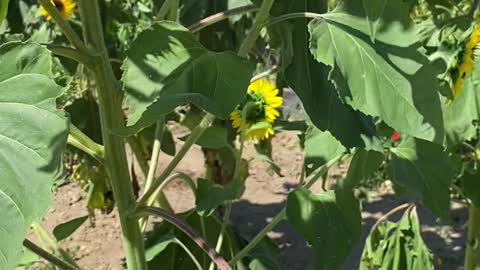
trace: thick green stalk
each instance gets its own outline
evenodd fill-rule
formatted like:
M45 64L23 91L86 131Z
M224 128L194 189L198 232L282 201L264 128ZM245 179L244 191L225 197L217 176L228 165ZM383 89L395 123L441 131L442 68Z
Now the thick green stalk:
M128 218L128 214L135 206L135 199L129 172L125 149L125 143L123 139L114 135L111 130L125 127L123 112L121 106L122 105L121 94L118 88L118 84L109 61L109 58L105 44L98 3L98 0L82 0L78 2L87 43L96 51L99 56L98 62L94 67L92 71L95 76L98 94L102 130L105 152L105 163L111 182L112 190L117 203L118 214L122 229L123 245L126 257L127 267L130 270L146 270L147 268L142 234L137 220Z
M469 219L468 226L467 245L465 257L464 268L466 270L480 270L480 210L475 206L472 203L469 208Z
M251 49L254 45L262 29L270 14L270 10L275 0L263 0L263 1L257 14L254 23L250 32L242 44L239 50L238 55L242 57L246 57Z
M59 268L63 270L78 270L81 269L64 261L54 255L43 249L39 246L27 239L25 239L23 243L23 246L32 252L36 254L50 263Z
M78 149L81 150L102 164L104 164L104 147L96 143L92 140L86 135L78 129L78 128L71 124L70 127L70 133L68 139L68 144L73 146Z

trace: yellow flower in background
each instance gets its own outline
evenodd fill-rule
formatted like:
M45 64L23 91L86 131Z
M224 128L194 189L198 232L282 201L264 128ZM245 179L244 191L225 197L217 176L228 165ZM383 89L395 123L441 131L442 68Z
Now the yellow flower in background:
M282 105L283 99L278 96L279 90L270 82L264 79L261 79L251 83L247 91L246 101L238 106L238 107L235 111L231 113L230 118L232 121L232 125L239 133L246 132L245 136L245 140L252 140L259 141L267 139L274 134L274 131L272 125L280 115L278 110ZM245 119L243 119L242 114L245 114Z
M460 93L464 80L469 76L470 76L473 70L474 62L474 54L476 46L480 43L480 27L475 26L467 41L466 41L463 49L460 53L459 57L459 61L455 75L453 79L452 94L455 99Z
M72 0L50 0L53 5L58 9L63 18L68 19L72 17L73 16L76 5ZM40 5L39 9L42 16L44 16L48 21L52 20L52 17L44 7Z

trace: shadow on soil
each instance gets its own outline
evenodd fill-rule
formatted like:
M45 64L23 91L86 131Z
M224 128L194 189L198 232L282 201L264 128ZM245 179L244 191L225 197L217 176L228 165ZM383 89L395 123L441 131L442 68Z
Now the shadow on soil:
M423 239L427 246L435 255L435 269L462 270L465 240L464 230L466 226L467 212L465 208L452 209L450 220L442 223L436 222L435 218L426 210L419 207L418 212L422 228ZM282 222L268 235L281 249L282 269L295 270L308 270L313 269L314 262L313 253L300 235L295 232L287 222ZM232 213L232 223L235 229L246 239L250 239L257 233L284 207L284 203L262 205L254 204L247 201L240 201L234 205ZM385 195L372 202L363 204L362 236L361 240L343 266L342 270L352 270L357 269L365 240L371 228L377 219L395 207L411 200L390 195ZM401 218L402 212L392 216L391 220L396 221ZM441 259L441 265L437 264Z

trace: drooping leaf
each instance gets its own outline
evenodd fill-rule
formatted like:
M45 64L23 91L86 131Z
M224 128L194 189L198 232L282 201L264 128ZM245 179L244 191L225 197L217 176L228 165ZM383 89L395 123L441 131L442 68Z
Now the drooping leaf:
M419 50L417 44L413 44L408 47L401 47L392 44L393 40L400 42L408 39L401 27L393 28L383 34L377 32L377 38L388 35L392 39L389 44L378 40L373 45L367 33L357 30L356 21L349 14L326 14L322 19L315 19L309 24L311 52L316 60L332 67L330 77L335 83L342 100L354 108L368 115L379 118L400 133L441 144L444 138L443 122L440 102L438 93L436 89L438 84L436 76L440 73Z
M132 134L150 125L160 117L170 112L178 106L183 104L190 103L223 119L227 118L244 96L253 72L253 65L245 60L231 53L226 52L214 53L204 48L187 29L180 25L164 21L153 25L150 29L145 31L134 41L122 68L124 72L122 79L125 85L126 99L131 115L128 122L130 129L121 133Z
M404 138L400 144L396 147L391 149L392 155L392 159L388 167L389 175L394 182L422 200L426 207L430 209L435 214L442 218L446 217L449 209L450 201L449 187L453 176L453 168L447 154L444 150L442 146L429 142L417 139L409 138Z
M2 216L0 222L0 269L10 270L14 268L22 250L22 243L29 225L33 222L40 220L47 211L51 202L51 186L61 173L61 159L66 143L68 131L68 123L67 118L56 110L55 100L62 92L62 88L55 84L49 77L51 73L51 57L49 52L42 46L30 43L9 43L0 47L0 122L0 212Z
M69 221L58 225L54 228L53 233L54 236L57 241L61 241L67 238L73 234L88 218L88 214L87 216L83 216L78 218L73 219Z
M344 261L348 256L359 239L361 232L361 218L359 205L351 193L342 192L337 195L333 192L315 195L305 188L301 188L289 194L287 201L287 214L288 222L293 226L296 231L304 237L313 248L315 256L315 269L320 270L334 270L339 269Z
M413 209L406 212L398 223L385 222L380 224L376 229L372 231L366 241L360 264L360 270L381 269L402 269L407 270L426 269L434 269L432 261L433 257L428 249L422 239L418 218L416 211Z
M323 132L311 125L307 130L305 137L305 163L307 176L320 167L324 165L329 161L337 157L346 152L346 148L339 142L328 132Z

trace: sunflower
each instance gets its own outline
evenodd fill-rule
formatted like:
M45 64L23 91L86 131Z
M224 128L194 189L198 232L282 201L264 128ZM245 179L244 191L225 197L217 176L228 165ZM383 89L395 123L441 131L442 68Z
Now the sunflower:
M463 42L463 48L458 52L457 56L458 62L456 66L452 71L453 75L452 77L453 83L452 90L452 94L454 98L458 96L461 90L463 83L464 79L468 77L472 73L474 64L474 52L476 47L480 42L480 27L475 26L472 31L468 39Z
M72 0L50 0L53 5L58 9L63 18L68 19L72 17L73 16L76 5ZM42 16L44 16L48 21L52 20L52 17L44 7L40 5L39 9Z
M245 140L250 140L259 141L267 139L274 134L272 125L280 114L277 109L281 107L283 102L282 98L278 96L279 92L274 85L265 79L261 79L250 84L247 91L246 99L243 103L239 105L235 111L231 113L230 118L232 121L232 126L240 133L245 132Z

